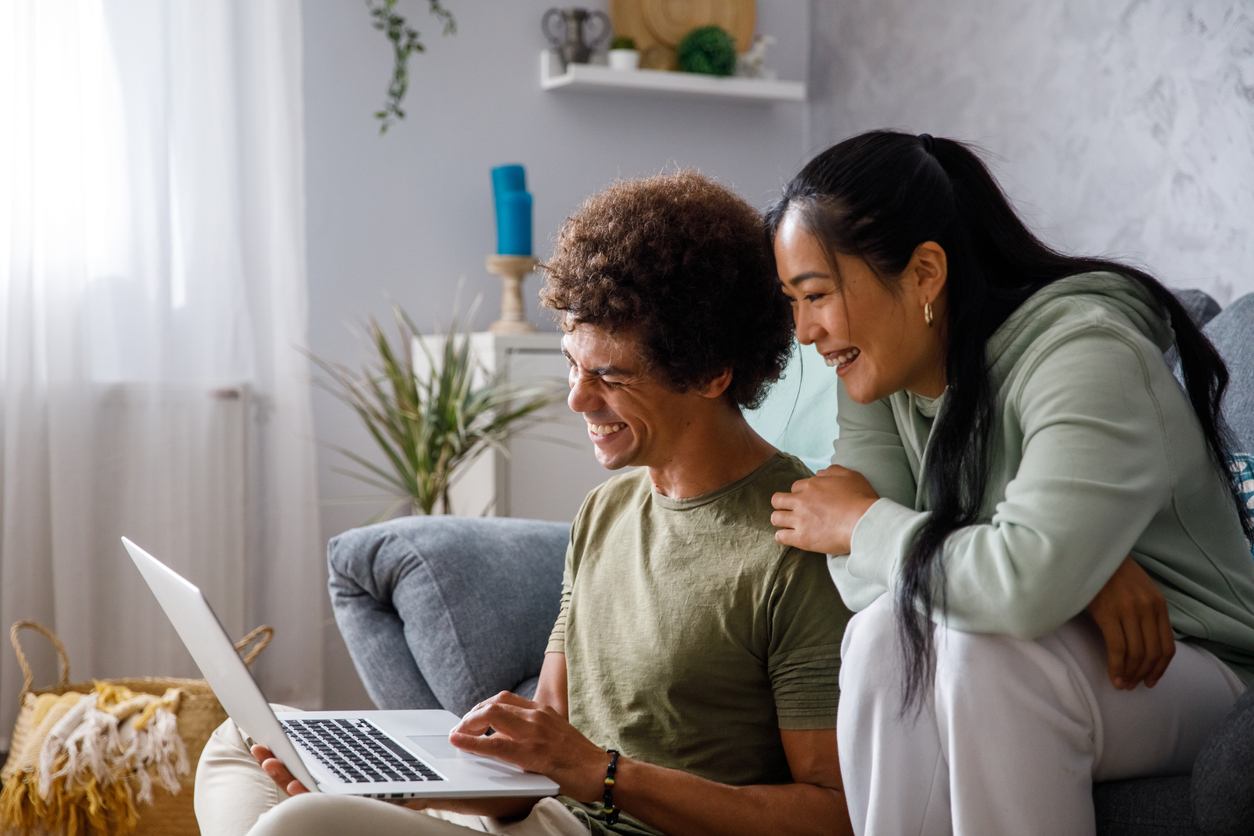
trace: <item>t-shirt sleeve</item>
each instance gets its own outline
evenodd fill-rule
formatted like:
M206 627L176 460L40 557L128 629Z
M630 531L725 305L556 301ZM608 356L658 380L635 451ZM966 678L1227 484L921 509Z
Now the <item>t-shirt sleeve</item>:
M782 560L772 588L769 614L771 635L767 662L780 729L803 730L835 728L839 698L840 649L846 625L852 614L843 602L830 576L824 555L791 548Z
M565 566L563 576L560 610L550 636L545 653L565 653L565 641L566 623L570 602L573 583L572 560L573 544L568 544L565 561Z

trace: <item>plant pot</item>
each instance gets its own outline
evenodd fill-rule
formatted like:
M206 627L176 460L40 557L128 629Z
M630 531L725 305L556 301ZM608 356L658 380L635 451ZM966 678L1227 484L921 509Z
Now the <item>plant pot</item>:
M640 54L638 50L632 49L612 49L608 51L608 61L611 68L617 70L638 70Z

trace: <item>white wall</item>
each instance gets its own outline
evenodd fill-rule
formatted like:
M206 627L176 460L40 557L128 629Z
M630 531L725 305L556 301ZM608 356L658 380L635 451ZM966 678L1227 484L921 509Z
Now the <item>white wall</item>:
M371 26L364 4L355 0L304 0L304 33L311 349L318 355L353 363L363 351L344 325L369 315L388 316L389 298L404 304L422 328L449 319L459 278L465 278L464 305L483 292L480 327L496 318L500 283L484 271L484 256L496 248L489 169L501 163L522 162L528 167L528 188L535 196L536 255L543 259L562 220L588 195L618 177L655 173L670 166L693 166L727 183L756 205L764 205L801 163L807 146L803 104L752 105L696 100L542 92L539 85L540 17L553 0L450 0L460 31L444 39L425 11L425 0L404 0L400 5L423 35L429 50L411 60L411 87L403 106L409 116L381 137L371 114L380 106L391 69L390 44ZM780 43L767 61L785 79L805 79L809 50L807 0L759 0L759 31L775 35ZM361 523L378 506L346 505L344 499L370 491L329 469L343 461L324 449L318 462L325 537ZM368 453L373 446L347 409L320 392L313 403L318 439ZM333 624L326 622L328 707L367 705ZM539 278L527 282L528 316L542 328L553 328L548 316L535 310ZM588 7L605 9L605 0L587 0Z
M1206 289L1223 304L1254 288L1254 4L1248 0L962 0L940 3L923 0L821 0L815 4L815 30L811 49L812 139L815 148L870 128L891 127L975 141L998 156L993 165L1006 189L1050 242L1070 250L1136 259L1169 284Z

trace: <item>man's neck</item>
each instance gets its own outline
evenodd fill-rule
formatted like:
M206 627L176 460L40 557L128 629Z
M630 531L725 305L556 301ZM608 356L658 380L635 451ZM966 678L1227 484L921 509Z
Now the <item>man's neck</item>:
M752 473L778 451L751 428L737 408L715 410L696 417L686 428L682 438L673 447L673 453L667 461L648 465L649 474L655 490L668 498L682 499L700 496L737 481Z

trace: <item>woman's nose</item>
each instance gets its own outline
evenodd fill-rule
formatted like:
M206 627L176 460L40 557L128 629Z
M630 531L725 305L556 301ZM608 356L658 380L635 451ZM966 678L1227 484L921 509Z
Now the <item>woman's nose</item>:
M809 305L799 305L794 306L794 321L797 340L803 345L808 346L814 343L820 334L821 329L817 321L808 311Z

